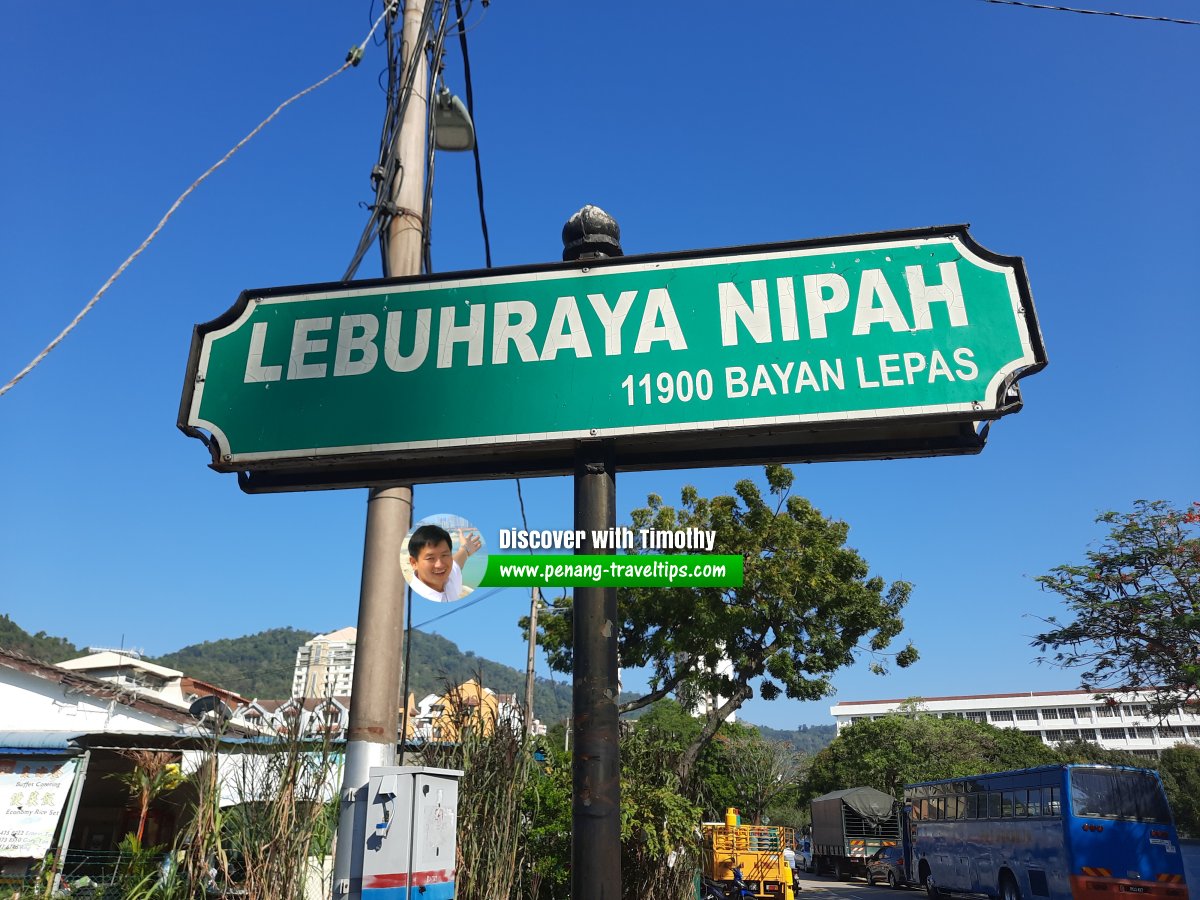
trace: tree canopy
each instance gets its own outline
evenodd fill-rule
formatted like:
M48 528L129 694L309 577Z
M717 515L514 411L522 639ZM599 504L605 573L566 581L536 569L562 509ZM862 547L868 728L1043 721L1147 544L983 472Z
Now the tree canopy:
M806 759L786 741L767 740L755 730L746 733L732 734L717 742L721 748L729 775L737 794L736 808L754 824L763 824L763 817L769 810L794 794Z
M1081 669L1081 687L1107 697L1135 689L1154 689L1153 711L1163 715L1172 712L1181 704L1200 705L1200 503L1185 509L1174 508L1165 501L1138 501L1132 513L1105 512L1096 521L1111 526L1109 534L1097 549L1087 552L1087 563L1059 566L1037 579L1043 588L1062 596L1067 612L1063 619L1047 617L1047 630L1035 636L1032 646L1049 654L1041 658L1058 666Z
M691 485L683 489L679 508L671 507L655 494L631 514L632 530L710 530L716 533L714 552L744 557L744 583L731 588L638 587L619 590L619 656L624 667L649 667L653 677L649 694L621 707L626 713L676 692L684 698L712 697L702 728L680 758L678 773L686 779L700 751L726 718L757 691L766 700L783 695L796 700L816 700L831 693L832 673L867 654L875 671L884 672L889 659L904 667L918 659L911 643L889 658L888 649L903 629L902 613L912 586L869 576L869 566L856 550L845 546L849 528L845 523L825 518L809 501L790 493L795 475L784 466L766 467L767 498L752 479L738 481L732 494L703 499ZM554 668L568 672L572 666L570 600L565 600L566 614L541 620L542 643ZM638 547L633 553L656 552Z
M1200 747L1181 743L1162 751L1158 767L1168 796L1177 826L1181 831L1193 837L1200 836Z
M905 784L990 772L1024 768L1060 761L1058 754L1036 735L957 718L944 718L918 711L885 715L877 719L860 721L843 730L831 744L816 755L801 788L805 801L831 791L858 786L869 786L899 798Z

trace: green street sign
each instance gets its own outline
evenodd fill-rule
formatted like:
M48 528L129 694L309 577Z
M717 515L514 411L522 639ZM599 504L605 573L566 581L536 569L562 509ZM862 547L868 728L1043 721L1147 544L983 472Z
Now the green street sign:
M656 468L776 459L797 460L979 452L987 432L977 424L1021 407L1015 380L1045 366L1045 356L1021 259L991 253L974 242L964 225L782 244L244 292L228 313L195 329L179 427L209 444L215 470L245 472L246 488L267 490L386 482L401 477L426 480L569 471L580 440L611 439L620 468Z

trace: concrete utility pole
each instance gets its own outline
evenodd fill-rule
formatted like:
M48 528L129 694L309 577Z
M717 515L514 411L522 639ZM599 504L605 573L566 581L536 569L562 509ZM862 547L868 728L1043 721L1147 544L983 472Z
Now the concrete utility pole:
M360 898L363 845L365 841L366 793L371 767L395 765L399 717L405 581L400 563L400 548L412 522L412 485L370 489L368 496L355 658L334 872L334 898ZM428 66L420 33L425 0L406 0L403 12L401 66L403 72L415 60L417 66L412 90L397 139L398 169L391 196L397 210L388 224L387 277L419 274L424 224L421 217L424 188Z
M524 732L527 737L531 732L534 716L533 707L535 675L535 664L537 640L537 620L541 598L539 589L535 586L531 592L531 610L529 622L529 633L527 667L524 706Z
M575 738L572 760L572 900L620 900L622 887L621 870L618 687L618 637L617 594L616 587L576 587L573 602L573 714ZM613 441L580 442L576 453L574 479L575 527L590 536L580 552L587 554L615 553L614 549L597 549L590 541L591 532L615 529L615 463ZM587 205L569 219L563 229L564 261L622 255L619 226L605 211Z

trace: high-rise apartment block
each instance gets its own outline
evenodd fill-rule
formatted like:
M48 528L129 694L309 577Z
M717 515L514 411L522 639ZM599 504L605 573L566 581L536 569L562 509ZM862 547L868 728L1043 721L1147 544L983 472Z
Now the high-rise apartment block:
M292 691L293 697L304 698L314 697L319 698L351 695L357 629L353 627L346 627L324 635L317 635L299 648L297 652Z

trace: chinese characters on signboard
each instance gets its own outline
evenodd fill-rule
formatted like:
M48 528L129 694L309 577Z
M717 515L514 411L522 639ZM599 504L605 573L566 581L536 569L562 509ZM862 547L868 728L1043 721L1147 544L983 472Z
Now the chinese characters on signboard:
M62 810L71 787L76 767L76 760L17 760L0 758L0 857L42 857L51 846Z

